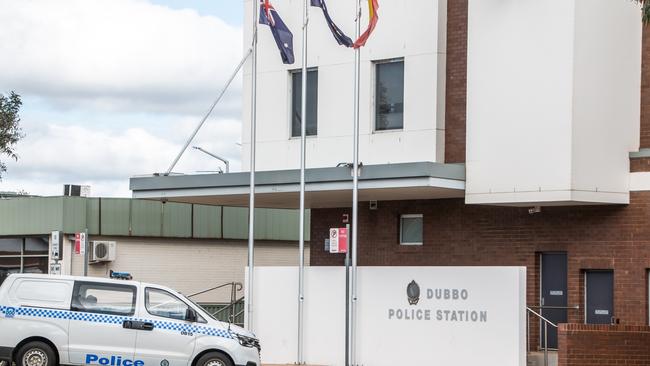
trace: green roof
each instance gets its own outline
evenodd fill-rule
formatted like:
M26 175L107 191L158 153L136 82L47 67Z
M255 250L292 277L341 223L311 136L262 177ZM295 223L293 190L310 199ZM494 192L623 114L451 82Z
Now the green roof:
M248 208L214 206L119 198L49 197L18 197L0 200L0 236L44 235L56 230L70 234L88 229L90 235L213 239L248 239ZM260 209L255 210L255 235L258 240L298 241L299 216L297 210L281 209ZM306 222L306 237L309 241L309 211L307 211Z

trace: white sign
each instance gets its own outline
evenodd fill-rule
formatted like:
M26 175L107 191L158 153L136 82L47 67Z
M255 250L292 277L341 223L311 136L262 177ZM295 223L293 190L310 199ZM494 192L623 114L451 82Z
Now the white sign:
M338 237L338 229L336 228L331 228L330 231L329 239L330 247L330 253L338 253L339 242Z
M80 253L81 255L85 255L87 244L87 242L86 233L82 232L81 234L80 232Z
M56 260L60 259L60 250L62 234L60 231L52 231L51 236L51 259Z
M525 267L358 267L357 336L357 364L377 366L400 365L444 365L467 366L483 365L504 366L526 366L526 360L526 284ZM343 267L310 267L305 269L305 321L304 325L305 359L306 364L342 366L345 352L345 271ZM255 274L253 326L266 351L262 353L262 362L270 364L290 364L294 362L297 345L297 308L298 268L257 268Z
M54 275L61 275L61 264L57 262L55 263L51 263L50 266L49 274Z

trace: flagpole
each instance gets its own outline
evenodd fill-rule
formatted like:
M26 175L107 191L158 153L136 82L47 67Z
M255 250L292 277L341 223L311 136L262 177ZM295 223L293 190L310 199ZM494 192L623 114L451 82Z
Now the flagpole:
M250 180L249 203L249 219L248 242L248 276L247 297L246 302L247 306L248 322L247 326L249 331L253 331L253 295L254 273L254 236L255 202L255 172L256 144L257 86L257 36L258 26L257 22L258 6L258 0L251 0L253 13L252 16L252 35L251 74L251 137L250 160Z
M298 321L298 365L304 364L304 293L305 252L305 181L306 159L306 131L307 115L306 111L307 97L307 45L309 6L309 0L304 0L303 5L302 49L302 78L301 101L301 145L300 168L300 203L299 236L299 276Z
M357 264L358 222L358 205L359 151L360 99L360 67L361 63L360 56L360 48L355 48L355 55L354 80L354 116L353 159L353 185L352 230L352 242L351 249L352 257L351 290L352 292L351 301L350 340L351 344L350 361L350 365L356 365L356 333L357 311ZM361 32L361 0L357 0L356 34L355 39L359 39Z

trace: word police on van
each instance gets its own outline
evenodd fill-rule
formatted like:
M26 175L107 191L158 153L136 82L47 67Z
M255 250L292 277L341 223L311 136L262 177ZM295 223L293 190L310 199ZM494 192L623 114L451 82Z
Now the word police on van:
M254 335L239 327L218 321L180 293L165 287L133 281L76 277L18 274L9 276L0 288L0 361L10 364L14 361L17 366L90 365L115 366L260 366L260 344Z
M109 360L109 358L100 358L100 356L92 354L88 354L86 357L86 364L90 365L95 364L115 366L144 366L144 361L140 360L133 361L128 359L123 359L119 356L111 356Z

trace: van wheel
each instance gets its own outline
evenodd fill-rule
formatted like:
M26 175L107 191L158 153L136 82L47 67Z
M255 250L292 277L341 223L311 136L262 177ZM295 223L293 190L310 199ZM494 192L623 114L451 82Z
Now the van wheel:
M56 362L56 356L54 351L50 346L43 342L35 341L26 344L19 349L16 358L16 366L55 366Z
M200 358L196 364L196 366L233 366L232 362L224 355L220 353L215 352L211 352L204 355Z

